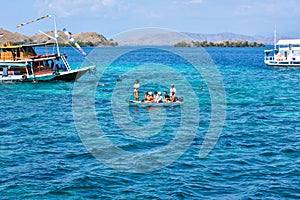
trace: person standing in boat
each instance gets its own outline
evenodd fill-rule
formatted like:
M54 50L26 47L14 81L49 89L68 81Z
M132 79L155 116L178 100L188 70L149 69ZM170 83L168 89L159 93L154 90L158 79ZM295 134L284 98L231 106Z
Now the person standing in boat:
M173 92L175 96L176 94L176 87L175 89L174 84L171 84L170 92L171 96L172 99Z
M136 101L139 101L139 90L140 84L139 86L139 81L137 78L133 87L134 91L134 96Z

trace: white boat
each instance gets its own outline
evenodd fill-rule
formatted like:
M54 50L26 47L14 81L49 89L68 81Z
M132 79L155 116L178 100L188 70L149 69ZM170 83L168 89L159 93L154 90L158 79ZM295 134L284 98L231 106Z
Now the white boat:
M269 50L265 50L265 52L264 63L269 66L287 66L300 67L300 39L284 39L280 40L275 44L273 49ZM277 48L278 45L278 50Z
M59 49L58 42L58 36L55 24L55 29L53 37L47 34L46 35L51 38L56 42L49 43L35 44L13 45L6 39L5 44L0 44L0 82L12 82L47 81L52 81L56 80L67 81L75 81L88 71L96 68L96 66L90 66L82 68L77 68L75 69L70 66L68 62L65 54L61 54ZM44 47L47 53L41 54L36 51L36 47ZM48 49L52 49L52 52L48 52ZM55 17L53 22L55 23ZM51 48L47 48L50 46Z
M146 107L171 107L180 106L184 104L184 103L179 101L175 102L170 102L158 103L146 102L130 100L128 101L129 105L133 106Z

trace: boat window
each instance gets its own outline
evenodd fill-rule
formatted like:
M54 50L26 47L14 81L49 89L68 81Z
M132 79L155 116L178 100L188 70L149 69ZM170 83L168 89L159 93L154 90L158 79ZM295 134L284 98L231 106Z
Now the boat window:
M281 45L278 47L283 48L289 48L289 45Z
M294 54L296 56L300 55L300 51L294 51L293 55Z

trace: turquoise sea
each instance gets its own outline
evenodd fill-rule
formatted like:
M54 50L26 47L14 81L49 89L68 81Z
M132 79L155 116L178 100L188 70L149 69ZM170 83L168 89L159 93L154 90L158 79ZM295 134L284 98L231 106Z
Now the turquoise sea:
M266 67L263 62L263 48L205 48L212 61L204 61L208 56L198 49L175 49L171 47L118 47L113 48L85 49L89 55L87 60L71 48L62 48L68 55L69 62L74 67L91 62L97 65L97 74L87 74L75 84L67 82L41 83L0 83L0 199L238 199L296 199L300 197L300 68ZM140 79L141 84L140 93L149 90L169 91L169 84L174 83L180 95L186 99L183 107L156 108L127 107L126 99L133 98L132 87L136 76ZM199 158L201 148L211 126L213 99L211 95L217 92L212 85L221 75L226 105L221 104L226 111L224 123L217 125L223 129L216 139L216 143L210 143L212 148L208 155ZM91 126L93 120L89 118L89 108L94 108L96 123L102 129L101 133ZM173 146L178 131L187 137L176 140L175 148L159 153L165 146ZM215 67L216 71L209 71L207 76L198 72L206 63L210 63L209 70ZM190 62L174 51L190 56L191 60L199 61L199 66L193 67ZM83 84L86 89L83 93L73 92ZM92 92L93 104L86 98ZM215 97L222 97L220 86ZM146 152L155 152L151 157ZM128 129L135 129L134 134ZM73 105L79 100L81 104ZM112 147L118 147L119 151Z

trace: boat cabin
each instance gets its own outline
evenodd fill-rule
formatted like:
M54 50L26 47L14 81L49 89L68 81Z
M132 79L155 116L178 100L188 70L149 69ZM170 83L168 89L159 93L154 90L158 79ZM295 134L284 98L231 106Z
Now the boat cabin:
M17 45L10 45L10 43L6 42L6 45L1 45L0 48L0 60L3 61L12 61L25 60L35 58L35 56L38 56L34 48L43 46L44 47L52 46L56 43L47 43L37 44ZM47 52L46 51L46 56L50 55ZM53 53L52 56L54 55Z

